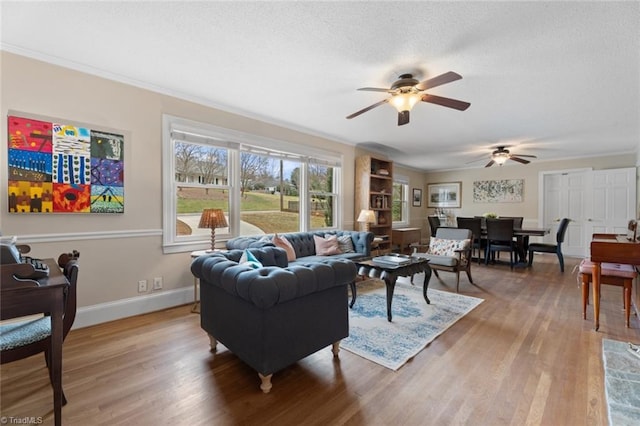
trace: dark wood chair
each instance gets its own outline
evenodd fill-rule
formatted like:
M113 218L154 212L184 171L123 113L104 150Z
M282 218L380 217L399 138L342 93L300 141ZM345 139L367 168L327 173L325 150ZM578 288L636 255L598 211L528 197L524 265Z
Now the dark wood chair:
M504 216L500 216L500 219L513 219L514 223L514 229L522 229L523 221L524 218L522 217L514 217Z
M457 217L457 227L463 229L467 229L471 230L473 235L472 240L472 251L476 250L477 254L478 264L482 263L481 262L481 254L483 249L486 248L485 240L482 237L482 220L478 217Z
M431 234L431 236L435 236L438 228L441 226L440 222L439 217L435 216L428 216L428 220L430 228Z
M563 218L560 222L556 235L556 244L544 243L531 243L528 247L528 266L531 267L533 262L534 252L550 253L554 253L557 255L561 272L564 272L564 260L562 250L562 243L564 242L565 236L570 220L569 218Z
M53 381L50 359L51 335L51 322L46 314L41 317L22 321L11 322L0 326L0 363L5 364L29 357L43 352L52 385ZM76 293L78 273L78 261L79 253L75 250L71 253L59 255L58 264L69 282L69 286L64 303L63 332L63 342L69 332L75 319L77 303ZM63 391L62 396L62 404L66 405L66 398ZM34 281L26 281L27 285Z
M487 234L487 246L485 250L485 264L488 264L491 256L494 260L496 252L506 251L510 253L510 266L513 270L514 262L514 256L517 251L517 245L514 239L514 219L497 218L499 219L486 218Z

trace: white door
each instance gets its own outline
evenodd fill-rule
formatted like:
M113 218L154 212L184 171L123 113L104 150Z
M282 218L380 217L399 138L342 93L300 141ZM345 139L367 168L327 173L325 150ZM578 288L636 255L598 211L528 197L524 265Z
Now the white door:
M539 215L542 220L541 226L551 228L551 233L545 237L545 242L554 242L559 220L565 216L571 219L563 245L563 254L581 257L589 255L589 247L593 233L626 233L628 221L635 218L636 192L636 168L625 168L596 171L584 170L557 172L541 172L541 197Z
M567 230L562 248L563 254L570 256L584 256L588 247L590 240L586 240L585 227L588 217L584 215L590 203L589 192L589 176L590 170L576 170L560 172L542 172L542 201L540 207L541 226L551 228L550 234L544 238L545 242L555 243L557 230L560 220L565 217L572 219Z
M605 233L626 234L629 219L636 219L635 207L636 203L636 168L625 168L623 169L600 170L592 172L592 202L591 214L588 219L589 225L587 230L589 237L594 233Z

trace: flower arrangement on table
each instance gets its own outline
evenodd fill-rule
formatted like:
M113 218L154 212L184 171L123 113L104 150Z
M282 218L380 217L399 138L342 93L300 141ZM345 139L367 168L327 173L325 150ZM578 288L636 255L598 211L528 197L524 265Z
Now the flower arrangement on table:
M488 213L484 213L483 216L485 218L490 218L494 219L499 217L496 213L492 212L486 212Z

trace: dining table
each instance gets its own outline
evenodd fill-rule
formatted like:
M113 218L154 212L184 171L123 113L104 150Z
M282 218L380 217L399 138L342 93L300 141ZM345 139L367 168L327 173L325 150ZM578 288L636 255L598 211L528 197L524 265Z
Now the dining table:
M524 227L520 228L514 228L514 236L517 242L517 246L518 264L522 264L527 262L527 255L530 237L542 237L550 233L550 228L530 227ZM486 239L486 227L482 227L482 237Z

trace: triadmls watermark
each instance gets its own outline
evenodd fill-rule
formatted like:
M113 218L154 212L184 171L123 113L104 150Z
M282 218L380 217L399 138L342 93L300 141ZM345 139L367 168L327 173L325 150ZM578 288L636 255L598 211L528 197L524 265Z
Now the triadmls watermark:
M9 416L2 416L0 419L0 424L4 425L7 424L11 425L16 424L26 425L37 424L43 424L43 416L23 416L19 417Z

